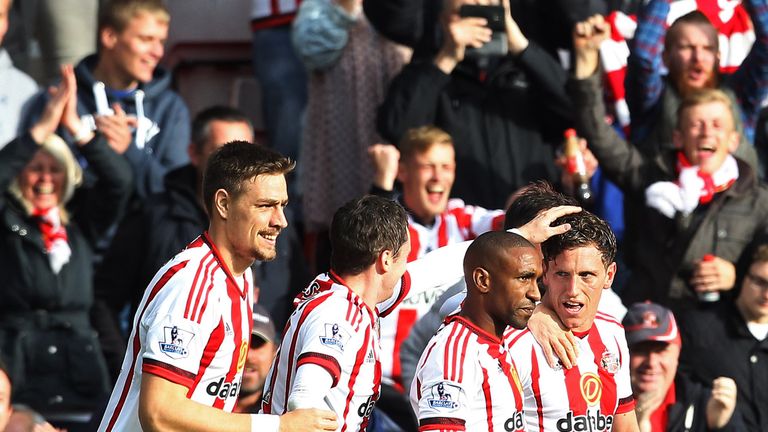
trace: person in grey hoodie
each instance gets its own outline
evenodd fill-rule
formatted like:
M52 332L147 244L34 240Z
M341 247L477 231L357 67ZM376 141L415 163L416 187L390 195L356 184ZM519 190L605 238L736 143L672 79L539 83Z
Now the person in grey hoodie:
M133 167L136 181L136 195L141 198L164 190L163 176L169 171L188 163L187 146L190 137L188 109L180 96L170 89L171 74L157 66L164 53L164 43L168 34L170 15L162 0L113 0L106 6L99 17L99 52L82 60L75 68L78 88L78 111L85 125L82 134L88 132L86 128L103 130L112 149L126 157ZM39 116L47 98L43 91L33 102L25 123L31 123ZM77 136L66 136L69 141Z
M0 0L0 84L0 120L0 149L19 134L22 109L25 102L37 92L37 86L32 78L15 68L8 53L2 46L3 39L8 29L9 22L8 17L11 6L13 0Z

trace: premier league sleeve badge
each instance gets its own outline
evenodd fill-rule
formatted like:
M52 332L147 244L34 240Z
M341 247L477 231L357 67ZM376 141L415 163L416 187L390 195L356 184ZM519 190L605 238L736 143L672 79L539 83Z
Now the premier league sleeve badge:
M191 332L180 328L176 326L171 327L164 327L163 334L164 336L163 341L159 342L160 350L172 359L179 359L186 358L189 354L187 347L195 335Z

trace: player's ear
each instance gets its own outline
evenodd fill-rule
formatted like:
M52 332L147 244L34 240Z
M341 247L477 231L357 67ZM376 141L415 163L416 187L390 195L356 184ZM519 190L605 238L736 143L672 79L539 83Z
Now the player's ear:
M482 293L488 293L490 290L490 284L491 284L489 272L485 269L481 267L476 267L472 272L472 278L477 290Z
M214 203L213 210L218 214L221 219L226 220L228 217L228 209L230 202L230 198L227 191L223 189L218 189L214 195Z
M611 287L617 271L617 266L616 262L612 262L607 268L606 275L606 279L604 287L604 289L607 289Z
M387 249L383 249L379 254L377 258L377 267L379 267L379 273L385 273L389 271L394 261L394 256L391 250Z

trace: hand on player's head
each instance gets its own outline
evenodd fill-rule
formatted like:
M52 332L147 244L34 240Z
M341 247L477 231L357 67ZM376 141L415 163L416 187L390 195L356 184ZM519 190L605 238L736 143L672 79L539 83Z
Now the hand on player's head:
M550 226L556 219L569 214L577 213L581 211L581 207L575 206L559 206L539 212L534 219L529 222L518 229L521 235L534 244L540 244L552 236L562 234L570 229L570 224L565 224L554 226Z

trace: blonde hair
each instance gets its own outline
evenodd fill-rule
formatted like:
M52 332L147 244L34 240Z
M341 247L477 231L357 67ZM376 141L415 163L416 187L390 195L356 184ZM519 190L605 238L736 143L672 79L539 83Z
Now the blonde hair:
M110 28L120 33L126 28L131 20L141 13L148 13L155 16L164 21L170 22L170 15L169 11L162 0L110 0L100 11L98 27L99 32L106 28Z
M63 224L68 222L68 216L65 210L66 203L73 197L75 189L81 184L83 175L82 169L78 163L68 145L62 138L55 134L51 134L40 146L39 151L44 151L50 155L64 168L65 174L65 182L62 193L60 202L58 203ZM28 214L32 213L33 209L32 205L22 194L19 186L17 177L11 183L9 187L9 192L16 197L25 208Z
M431 125L427 125L416 128L408 129L400 141L399 146L401 161L406 161L410 159L416 154L426 153L433 145L441 144L453 146L453 142L452 138L448 133L441 129Z
M680 128L682 116L684 111L692 107L710 103L722 103L726 108L727 106L729 112L733 112L733 104L730 97L726 93L719 89L703 88L691 92L683 98L677 110L677 127Z

